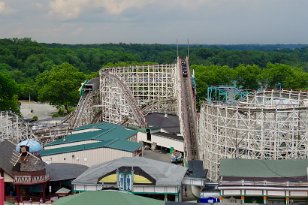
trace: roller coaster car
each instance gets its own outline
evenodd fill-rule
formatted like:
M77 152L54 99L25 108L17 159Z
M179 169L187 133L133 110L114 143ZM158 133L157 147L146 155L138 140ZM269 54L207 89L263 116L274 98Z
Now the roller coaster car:
M187 77L188 74L186 65L184 66L182 66L182 71L183 77Z
M188 72L183 70L183 77L187 77L188 74L186 73Z

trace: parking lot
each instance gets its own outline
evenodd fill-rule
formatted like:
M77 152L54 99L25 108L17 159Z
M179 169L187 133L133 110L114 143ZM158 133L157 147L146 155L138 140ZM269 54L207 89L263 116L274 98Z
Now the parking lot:
M24 101L20 101L21 105L20 106L20 111L24 119L32 119L33 116L37 116L39 120L41 120L51 118L53 113L57 112L57 108L47 103L42 103L31 101L32 102Z
M166 153L162 152L159 150L151 151L153 150L144 150L143 155L143 157L152 159L161 161L169 163L171 163L171 155L170 153Z

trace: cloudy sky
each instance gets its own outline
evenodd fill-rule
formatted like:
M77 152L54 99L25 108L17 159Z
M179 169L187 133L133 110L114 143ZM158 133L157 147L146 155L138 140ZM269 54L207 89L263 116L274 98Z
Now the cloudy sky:
M121 42L128 43L175 43L177 38L180 43L185 43L189 38L191 43L202 44L211 44L266 43L308 43L308 0L0 0L0 38L29 37L39 42L55 43L117 43Z

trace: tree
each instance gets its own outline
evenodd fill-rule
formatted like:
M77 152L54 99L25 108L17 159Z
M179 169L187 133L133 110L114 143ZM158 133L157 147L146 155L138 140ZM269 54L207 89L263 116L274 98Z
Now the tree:
M236 72L236 81L238 86L240 86L245 89L250 89L257 90L259 86L257 79L257 77L262 71L258 66L254 65L250 65L244 66L246 65L241 65L235 68Z
M208 86L228 85L232 85L235 80L235 75L236 75L235 71L231 68L227 66L222 66L212 65L208 66L192 65L190 68L195 70L195 74L197 86L197 102L206 98L206 95Z
M39 100L44 102L48 102L53 105L60 106L64 106L66 111L68 112L70 106L75 106L78 102L79 96L78 91L78 87L79 89L81 83L85 80L85 75L77 70L75 67L67 63L56 66L54 66L50 71L46 71L39 75L36 79L36 84L38 92L38 96Z
M278 84L282 85L282 87L285 87L284 82L285 84L285 80L291 76L292 76L292 67L284 64L273 64L269 63L265 69L263 71L258 77L259 81L264 87L269 88L276 88Z
M19 113L19 103L17 99L18 87L15 81L11 79L8 73L4 72L0 72L0 110L3 111L10 110L16 113Z
M292 68L292 74L288 76L287 77L284 82L284 86L289 89L294 89L298 90L300 89L307 90L308 88L308 73L303 71L303 70L298 68L294 68L293 70Z

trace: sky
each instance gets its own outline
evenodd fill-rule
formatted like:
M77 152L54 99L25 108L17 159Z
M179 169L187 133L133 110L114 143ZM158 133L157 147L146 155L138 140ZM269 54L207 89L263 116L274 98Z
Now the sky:
M146 43L173 44L177 42L185 45L188 40L193 44L287 44L308 43L308 0L0 0L0 38L19 38L28 37L38 42L53 43L81 44L98 43Z

